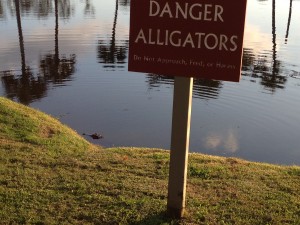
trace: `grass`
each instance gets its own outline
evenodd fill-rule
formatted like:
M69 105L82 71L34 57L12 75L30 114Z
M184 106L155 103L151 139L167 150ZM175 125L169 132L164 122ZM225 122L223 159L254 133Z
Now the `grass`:
M189 154L189 161L187 195L187 209L185 217L181 220L168 219L165 215L167 199L167 188L169 152L164 150L140 148L114 148L106 149L92 145L70 129L64 126L56 120L42 113L0 97L0 224L142 224L278 224L300 224L300 167L294 166L280 166L250 162L234 158L226 158L209 156L200 154Z

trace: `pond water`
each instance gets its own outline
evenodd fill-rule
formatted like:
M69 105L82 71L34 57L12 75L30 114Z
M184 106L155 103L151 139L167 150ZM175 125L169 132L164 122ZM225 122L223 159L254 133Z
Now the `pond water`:
M54 116L80 133L100 133L105 137L97 141L85 136L88 140L103 146L138 146L170 149L173 90L173 78L154 74L132 73L127 71L130 0L25 0L21 1L7 0L0 0L0 95L41 110ZM300 34L300 0L248 0L242 75L240 83L200 80L194 80L193 105L191 130L190 151L208 154L242 158L247 160L292 165L300 165Z

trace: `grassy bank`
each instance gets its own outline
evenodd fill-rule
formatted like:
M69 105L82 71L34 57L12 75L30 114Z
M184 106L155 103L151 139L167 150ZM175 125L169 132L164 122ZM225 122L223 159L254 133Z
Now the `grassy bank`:
M166 207L168 168L169 155L167 151L151 149L127 148L118 148L104 149L90 144L70 129L64 126L54 119L44 114L0 97L0 224L178 224L300 224L300 167L293 166L285 167L266 164L254 163L232 158L213 157L199 154L190 154L189 162L187 196L187 212L185 218L181 221L169 220L164 215Z

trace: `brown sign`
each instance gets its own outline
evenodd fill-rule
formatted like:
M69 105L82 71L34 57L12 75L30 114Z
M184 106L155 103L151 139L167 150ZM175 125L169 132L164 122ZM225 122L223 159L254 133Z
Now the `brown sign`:
M130 27L129 66L128 67L129 71L152 73L165 75L203 78L219 80L234 81L238 82L240 77L244 30L246 7L246 0L182 0L178 1L170 0L131 0Z

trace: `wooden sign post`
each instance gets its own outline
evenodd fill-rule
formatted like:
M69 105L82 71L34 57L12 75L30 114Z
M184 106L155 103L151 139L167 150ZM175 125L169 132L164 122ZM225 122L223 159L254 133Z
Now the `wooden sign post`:
M168 214L179 218L183 216L185 205L186 181L189 142L192 89L192 77L228 81L239 82L241 71L245 17L247 0L182 0L178 1L162 0L131 0L130 19L129 58L128 71L152 73L171 76L175 76L171 150L168 196Z
M172 126L171 147L170 163L169 176L168 195L168 199L167 212L172 217L179 218L183 217L185 206L186 186L187 176L188 154L189 150L190 128L191 114L192 104L192 100L193 78L183 77L175 77L174 89L173 110Z

